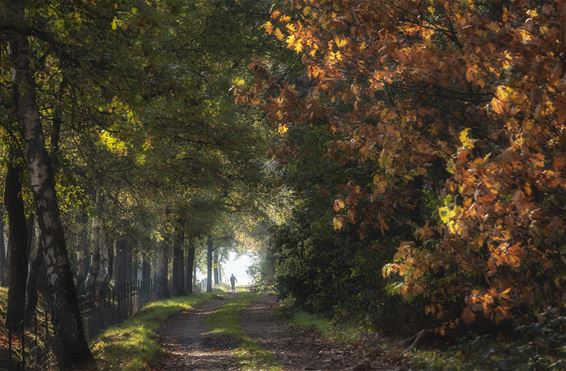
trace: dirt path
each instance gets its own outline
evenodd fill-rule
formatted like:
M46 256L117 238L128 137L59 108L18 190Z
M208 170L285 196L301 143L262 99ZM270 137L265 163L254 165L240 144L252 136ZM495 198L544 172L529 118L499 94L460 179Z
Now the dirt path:
M364 355L360 350L350 346L331 343L310 332L304 331L288 325L280 320L277 313L278 304L273 296L261 296L246 309L241 317L241 325L247 333L265 348L273 352L281 364L288 370L381 370L392 369L384 365L376 364L363 364Z
M206 317L212 313L220 306L227 303L227 300L219 299L212 299L194 309L182 312L169 318L161 328L159 332L159 341L162 346L163 353L158 363L154 366L154 370L239 370L238 360L231 355L231 350L237 346L232 339L210 333L206 325Z
M329 342L310 332L304 331L288 325L279 318L277 311L278 305L273 296L261 296L255 300L243 312L240 318L240 325L243 330L264 348L272 352L285 370L392 370L387 365L376 363L363 363L364 355L362 351L354 347ZM229 302L230 296L226 299L213 299L192 310L183 312L168 319L161 329L159 339L164 352L160 360L155 366L154 370L240 370L239 362L232 354L232 350L238 347L238 343L229 337L210 333L206 324L206 318L222 305Z

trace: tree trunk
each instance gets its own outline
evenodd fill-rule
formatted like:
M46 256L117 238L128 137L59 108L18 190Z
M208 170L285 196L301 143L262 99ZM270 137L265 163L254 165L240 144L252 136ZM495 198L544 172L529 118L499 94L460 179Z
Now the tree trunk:
M212 271L213 249L213 242L211 237L210 236L207 240L207 287L206 291L208 292L212 292Z
M148 256L144 255L143 257L142 264L142 280L141 284L142 292L145 294L149 293L151 274L151 265L150 260Z
M0 286L4 286L6 283L7 266L6 251L4 235L4 209L0 205Z
M88 271L84 285L84 293L94 300L96 295L96 284L99 274L101 254L100 253L100 217L97 215L93 215L91 222L91 239L90 244L92 247L92 254L90 258L90 264L85 264L85 267ZM82 256L85 261L87 256ZM88 242L87 247L85 254L88 250Z
M107 262L106 267L106 273L101 283L99 290L99 295L100 297L104 296L105 292L109 287L109 285L114 273L114 241L108 240L110 239L105 239L107 249L106 258Z
M5 183L4 201L7 210L9 223L9 239L10 261L10 281L8 293L8 304L6 318L6 327L15 330L21 328L24 322L26 285L28 265L28 239L27 224L25 216L21 185L21 167L14 165L10 160L8 167Z
M131 252L132 248L131 243L127 237L122 237L117 241L116 262L116 274L115 281L117 285L122 285L126 283L131 281L132 273L132 254Z
M193 275L195 255L195 244L193 241L189 241L188 248L187 256L186 273L186 287L187 293L192 294L193 292Z
M85 283L88 278L90 271L89 267L93 257L90 256L89 235L89 230L88 226L89 222L89 218L85 211L81 210L77 217L78 230L77 237L77 249L79 257L77 260L77 287L82 287L83 293L88 293L88 291L84 291L88 288Z
M139 261L137 256L133 252L132 263L132 281L138 281L139 265Z
M193 261L193 275L192 273L193 286L191 287L196 287L197 285L197 267L195 263L194 265L194 258Z
M50 160L44 144L41 122L35 95L33 76L30 65L31 56L27 38L19 33L12 33L9 38L12 61L14 71L13 80L13 93L17 119L23 135L32 188L44 249L44 255L53 302L53 319L55 335L55 352L61 369L77 368L94 362L85 337L79 309L77 296L66 248L63 227L61 223L53 173ZM24 20L24 1L14 1L15 16Z
M158 262L157 283L157 296L161 298L165 298L170 297L170 294L168 284L168 274L169 254L169 250L168 241L166 240L161 248L159 252Z
M29 274L27 282L26 293L25 316L25 324L31 324L33 320L36 311L38 299L38 282L40 271L44 262L43 255L43 248L40 240L38 243L31 261Z
M219 263L218 253L218 249L216 249L213 254L213 259L214 259L213 263L214 283L216 285L218 285L220 282Z
M180 219L177 223L175 234L175 238L173 248L173 289L173 294L177 296L186 295L186 292L184 288L184 271L183 267L184 259L183 247L184 237L184 221Z

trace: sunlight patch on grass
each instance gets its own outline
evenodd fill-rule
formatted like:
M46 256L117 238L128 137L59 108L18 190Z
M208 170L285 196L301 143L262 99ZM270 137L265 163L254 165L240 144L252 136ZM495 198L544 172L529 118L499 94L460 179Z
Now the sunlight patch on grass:
M110 370L133 370L146 369L150 363L158 357L160 348L155 339L155 331L167 317L183 310L187 310L213 297L216 293L210 293L172 298L153 302L147 305L131 318L106 330L93 341L91 345L99 369Z
M237 297L230 299L230 302L222 306L214 313L207 318L207 323L212 333L228 336L232 337L239 345L234 351L234 355L239 359L243 370L283 370L282 366L278 363L273 354L269 351L265 349L252 338L246 334L239 324L239 320L242 312L257 296L249 292L241 292Z

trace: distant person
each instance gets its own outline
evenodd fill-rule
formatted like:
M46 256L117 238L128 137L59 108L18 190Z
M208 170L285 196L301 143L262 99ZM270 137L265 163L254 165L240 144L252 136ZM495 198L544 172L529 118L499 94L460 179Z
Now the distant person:
M237 280L233 273L230 278L231 288L231 292L234 293L235 293L235 287Z

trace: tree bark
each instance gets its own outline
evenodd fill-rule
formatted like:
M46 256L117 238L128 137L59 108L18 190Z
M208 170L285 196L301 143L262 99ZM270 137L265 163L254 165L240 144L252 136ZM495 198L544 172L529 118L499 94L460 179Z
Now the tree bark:
M213 241L211 237L208 237L207 242L207 287L206 291L210 293L211 291L212 293L212 271L213 249Z
M189 240L187 256L186 273L186 287L187 293L192 294L193 292L193 275L195 255L195 244L193 241Z
M6 249L4 235L4 209L0 205L0 286L4 286L6 284L7 264L6 253Z
M22 170L20 166L13 164L10 160L8 167L5 183L4 201L7 210L9 222L9 239L10 261L10 281L8 293L8 304L6 318L6 327L13 330L19 329L23 326L25 310L25 301L26 285L28 265L28 239L27 222L25 216L21 185L21 174Z
M219 263L218 250L219 249L216 249L213 254L213 260L214 258L213 264L214 280L214 284L217 285L220 283Z
M9 35L12 65L14 70L13 79L14 101L16 109L16 116L24 138L27 162L29 169L31 182L44 250L44 257L47 269L48 280L53 300L53 319L55 335L55 352L61 369L79 368L94 362L85 337L79 309L78 300L67 253L63 228L61 223L53 173L50 160L44 144L43 131L35 95L33 75L30 64L31 55L27 38L18 32ZM13 1L16 17L24 20L24 1Z
M106 248L107 246L106 254L107 256L106 273L103 278L99 289L99 295L101 298L109 287L109 285L114 273L114 242L106 238Z
M151 265L150 260L148 256L144 255L143 257L142 264L142 283L141 281L142 292L146 295L149 291L151 275Z
M121 285L127 282L131 281L131 267L132 263L131 258L132 256L131 251L132 247L130 242L127 237L122 237L117 241L116 262L116 274L115 281L117 285Z
M183 267L184 259L183 245L184 239L184 221L178 219L175 232L175 238L173 246L173 294L177 296L186 295L186 292L184 286L185 282L184 277L184 271Z
M41 241L38 241L34 254L31 261L26 290L25 319L25 324L31 324L33 320L36 311L38 299L38 279L40 271L44 262L43 255L43 250Z
M101 256L100 249L100 217L97 215L93 215L91 223L91 239L90 244L92 247L92 254L90 257L90 264L85 264L85 268L88 272L86 276L84 287L84 293L91 298L95 300L96 292L96 284L99 273ZM83 256L83 260L87 260L87 256ZM87 248L85 252L88 251L88 242L87 244ZM97 205L99 204L97 195Z
M170 294L168 284L168 275L169 253L169 247L167 239L161 248L159 252L158 266L157 279L157 293L158 297L163 298L170 297Z
M132 275L132 281L138 281L139 265L139 261L137 257L134 252L133 256Z
M193 263L193 273L192 275L193 287L196 287L197 285L197 268L196 264ZM194 263L194 260L193 261Z
M77 249L79 257L76 267L78 268L77 281L78 282L77 287L81 287L83 292L81 293L87 293L86 288L86 281L90 272L90 264L93 258L90 253L89 234L89 230L88 226L89 222L89 218L85 211L81 210L77 217L78 230L77 237Z

